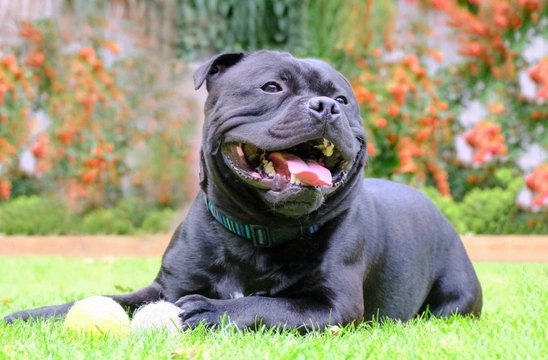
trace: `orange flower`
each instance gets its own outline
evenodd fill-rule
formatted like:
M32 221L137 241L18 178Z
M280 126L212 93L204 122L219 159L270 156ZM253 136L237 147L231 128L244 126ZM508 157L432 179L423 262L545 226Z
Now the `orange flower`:
M416 164L413 159L414 156L421 156L423 153L419 146L408 137L403 137L398 145L398 150L400 161L400 166L396 170L396 172L401 173L414 173L419 170Z
M436 173L434 174L434 178L436 181L438 189L441 195L445 197L450 197L451 195L448 180L448 176L446 171L440 170L436 170Z
M36 144L31 148L31 151L36 158L45 158L48 152L49 148L49 138L47 134L43 133L39 135L38 134L38 139Z
M373 103L375 99L375 95L367 90L364 86L360 84L354 87L354 90L357 101L360 104L364 103L371 104Z
M90 62L95 59L96 53L94 48L89 46L86 46L81 49L79 54L81 58L82 58Z
M417 65L419 62L419 60L417 56L413 54L408 54L402 59L403 64L409 67L411 67Z
M372 142L368 142L367 145L367 151L369 156L373 156L377 154L377 151L373 143Z
M477 163L482 163L488 160L489 156L500 155L505 155L507 152L507 148L505 144L505 137L502 135L500 126L496 124L485 121L479 123L471 130L465 134L465 140L473 148L478 150L473 156L473 161Z
M70 130L65 130L67 131L62 131L57 134L57 136L61 143L66 146L70 146L72 143L72 139L74 132Z
M90 168L97 168L101 166L101 160L99 159L89 159L84 162L85 165Z
M445 0L430 0L431 5L437 10L441 10L445 9L446 5L447 5L447 1Z
M10 198L11 192L11 183L8 179L0 178L0 199L7 200Z
M92 169L88 171L79 175L79 176L81 180L84 184L89 184L96 180L98 176L98 172L96 169Z
M388 109L388 115L392 117L396 117L400 112L400 108L399 107L395 105L391 105Z
M541 87L537 92L537 96L541 99L548 99L548 85Z
M12 54L6 54L2 59L1 63L7 68L10 68L17 65L17 58Z
M393 84L388 87L388 91L393 94L394 97L396 101L399 105L403 105L405 101L405 96L408 90L407 86L403 84Z
M497 115L503 114L505 111L505 107L503 104L496 102L495 102L489 105L489 111L494 114Z
M94 155L98 157L102 157L103 155L103 149L99 148L101 147L96 147L93 152Z
M19 36L23 38L27 38L34 44L38 45L42 44L43 39L42 38L42 34L40 30L30 23L26 22L22 22L21 25L19 32Z
M106 47L112 54L117 55L120 53L120 49L118 44L116 42L112 41L111 41L106 44Z
M433 58L436 62L441 63L443 60L443 56L440 50L435 49L431 49L428 53L429 56Z
M494 20L494 25L497 27L502 28L506 28L508 25L508 20L505 16L501 15L495 15Z
M422 141L421 142L426 140L431 136L432 132L432 128L428 127L429 128L425 128L415 133L415 136L418 141Z
M384 118L379 118L376 122L376 126L381 129L386 127L387 125L387 120Z
M104 151L108 153L109 153L113 152L115 148L114 145L110 144L109 145L108 143L104 145Z
M448 110L449 106L447 102L441 102L438 104L438 108L440 111L444 111Z
M39 67L44 63L45 59L45 53L41 51L35 51L26 59L24 63L28 66L31 67Z
M541 7L541 1L539 0L518 0L518 4L526 10L531 12L539 10Z
M6 85L4 84L0 84L0 106L2 106L4 102L4 93L8 90Z
M350 42L345 45L344 50L347 52L352 52L354 48L354 45Z
M464 45L459 51L460 54L466 56L473 57L477 57L481 55L485 54L486 50L480 43L472 41L469 42L464 44Z
M548 99L548 56L542 60L534 67L528 72L533 81L540 85L539 89L537 91L537 96L542 99Z
M543 206L548 204L548 164L545 163L540 165L530 174L526 177L525 182L527 187L536 194L533 200L534 205L539 206Z

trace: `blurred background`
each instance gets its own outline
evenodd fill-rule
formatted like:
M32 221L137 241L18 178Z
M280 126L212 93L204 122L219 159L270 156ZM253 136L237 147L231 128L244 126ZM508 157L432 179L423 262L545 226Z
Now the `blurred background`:
M169 231L197 192L197 164L205 89L194 92L191 72L206 58L224 51L251 51L264 48L288 51L299 57L318 57L330 63L349 78L361 107L371 160L363 176L385 178L419 187L437 204L461 234L548 234L548 4L543 0L112 0L0 0L0 234L137 234Z

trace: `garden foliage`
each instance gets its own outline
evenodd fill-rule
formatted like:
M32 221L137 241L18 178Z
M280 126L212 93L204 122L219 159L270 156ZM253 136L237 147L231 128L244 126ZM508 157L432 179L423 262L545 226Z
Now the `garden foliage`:
M106 29L114 26L104 20L91 18L86 24L79 24L81 32L65 27L53 19L45 19L30 23L21 23L12 45L0 49L0 199L7 200L12 195L35 193L57 197L75 211L104 206L111 206L128 197L147 198L149 208L159 205L175 205L188 198L194 188L190 166L193 156L191 147L199 112L192 99L183 97L179 82L186 70L179 62L156 56L152 50L134 48L131 55L120 56L119 44L105 37ZM28 171L21 170L21 156L30 155L35 168Z
M442 208L459 232L490 233L548 233L548 164L523 165L521 159L535 148L545 155L548 148L548 54L530 51L548 32L548 5L540 0L408 0L399 9L396 2L371 0L281 1L191 1L176 2L173 28L175 52L187 59L201 57L222 51L254 50L265 47L288 50L299 56L319 57L333 64L349 77L362 110L370 158L366 176L387 178L421 188ZM102 36L105 23L89 22L81 33L64 33L55 21L21 24L18 43L9 50L2 49L0 76L0 199L21 194L55 194L74 211L72 203L84 202L87 207L106 209L83 218L89 229L113 217L111 207L130 195L154 201L153 207L178 204L185 189L189 189L187 165L191 160L188 133L196 116L193 106L183 97L175 99L169 79L178 77L177 67L168 67L150 57L118 55L118 44ZM17 159L29 148L37 162L36 174L21 173ZM485 111L477 122L466 117L469 104L477 104ZM131 221L114 225L110 232L132 232ZM45 130L36 119L37 114L46 114L51 123ZM532 93L524 93L523 82L535 89Z
M55 235L78 234L109 234L126 235L160 233L164 233L171 230L176 224L178 214L170 208L152 208L141 201L121 201L115 207L95 209L83 215L75 213L68 208L67 204L51 197L32 195L34 196L19 196L10 201L0 203L0 233L8 235Z

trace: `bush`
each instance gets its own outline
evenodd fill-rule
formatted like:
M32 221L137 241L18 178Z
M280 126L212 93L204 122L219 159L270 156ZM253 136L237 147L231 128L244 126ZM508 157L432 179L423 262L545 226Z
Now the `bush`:
M120 203L116 207L105 209L96 209L80 214L72 214L64 203L53 198L33 196L21 196L0 205L0 233L7 235L50 235L83 234L95 235L106 234L127 235L161 233L169 231L178 213L171 208L157 209L138 200L126 200Z
M68 209L64 204L59 201L50 198L34 196L21 196L11 201L0 204L0 232L9 235L43 235L64 234L68 233L72 220Z
M548 233L548 225L545 219L548 214L544 213L527 213L517 207L516 198L524 183L523 179L515 176L510 169L500 169L494 175L502 185L484 189L475 188L466 194L462 201L456 201L450 198L441 196L435 188L431 187L423 189L424 193L436 204L460 234L472 233L477 234L543 234Z
M170 209L163 209L159 210L155 210L148 213L145 218L140 229L141 232L149 234L154 233L162 233L167 231L172 227L173 223L176 218L177 214L174 210Z
M103 209L94 211L85 216L82 222L79 231L81 233L94 235L99 234L131 235L135 233L135 228L128 217L119 216L123 214L112 209Z

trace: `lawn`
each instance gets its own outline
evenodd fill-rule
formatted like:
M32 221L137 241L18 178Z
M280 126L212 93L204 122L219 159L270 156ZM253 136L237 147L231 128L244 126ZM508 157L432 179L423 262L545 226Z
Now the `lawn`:
M475 264L484 289L484 312L480 321L456 317L448 319L418 320L407 323L385 323L343 331L337 335L325 331L306 336L266 331L262 333L238 332L228 327L214 331L198 329L170 337L163 333L135 333L121 339L109 336L98 338L77 336L63 330L61 322L18 323L11 326L0 324L0 358L43 359L98 359L102 358L123 359L167 359L171 358L210 359L288 359L445 358L524 358L539 359L548 355L548 264ZM25 308L63 302L89 295L122 292L145 285L154 277L159 266L159 259L122 259L90 260L54 258L0 258L0 316Z

